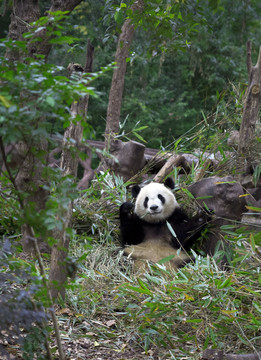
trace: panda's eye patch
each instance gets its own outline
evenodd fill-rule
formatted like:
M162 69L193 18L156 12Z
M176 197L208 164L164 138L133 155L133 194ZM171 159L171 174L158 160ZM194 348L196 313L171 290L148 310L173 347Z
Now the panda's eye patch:
M148 203L149 199L147 196L144 201L144 207L147 208L148 207Z
M161 201L163 205L165 202L165 198L160 194L158 194L158 197Z

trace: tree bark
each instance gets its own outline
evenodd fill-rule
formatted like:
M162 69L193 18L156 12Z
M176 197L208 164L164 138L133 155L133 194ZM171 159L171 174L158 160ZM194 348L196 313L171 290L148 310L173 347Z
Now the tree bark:
M129 55L129 51L133 38L135 29L133 23L132 25L131 19L127 19L122 26L121 33L118 40L117 48L115 57L115 61L117 64L117 68L114 70L113 75L109 97L107 112L107 116L105 134L105 146L106 150L113 154L115 145L115 137L119 132L120 113L123 93L126 69L126 60ZM144 6L143 0L136 0L131 7L132 11L142 11Z
M40 11L39 7L38 0L13 0L13 6L11 16L11 22L9 28L9 38L16 40L23 40L23 33L24 33L30 30L30 23L31 23L39 19L40 15ZM51 50L51 44L49 43L49 39L46 35L46 31L43 29L42 31L38 32L37 36L43 40L40 42L36 42L28 43L29 56L33 57L35 53L45 55L46 60ZM63 11L67 11L71 12L76 6L82 2L82 0L52 0L51 6L49 12ZM21 54L17 51L9 51L7 55L10 61L21 60Z
M240 154L247 158L253 142L255 130L256 123L258 119L259 109L260 109L261 95L261 48L260 46L258 60L255 66L252 66L252 50L251 41L247 41L247 58L248 80L248 88L246 96L246 100L243 113L242 121L240 129L239 138L239 143L238 150Z
M36 21L40 16L40 11L39 7L38 0L29 0L25 1L21 0L13 0L13 4L11 16L11 22L9 28L9 32L8 37L13 40L23 40L23 33L29 31L30 27L29 23ZM8 50L6 55L11 62L22 59L20 51ZM33 52L32 46L31 51Z
M60 294L63 299L65 296L65 285L68 275L68 262L65 260L68 254L69 242L69 238L65 230L71 225L73 203L71 202L67 210L64 214L64 218L63 229L60 231L56 230L52 236L59 241L54 246L52 250L50 267L49 280L51 294L54 299ZM75 122L71 121L70 126L65 130L62 149L61 164L64 175L73 175L76 179L77 175L78 163L79 159L76 151L79 150L83 132L83 128L80 121ZM78 64L69 64L68 69L70 73L76 72L80 77L83 72L91 72L93 59L94 49L92 45L88 41L86 63L84 69ZM72 120L74 119L76 115L80 115L82 119L86 120L87 114L89 95L87 94L77 103L72 103L71 110Z

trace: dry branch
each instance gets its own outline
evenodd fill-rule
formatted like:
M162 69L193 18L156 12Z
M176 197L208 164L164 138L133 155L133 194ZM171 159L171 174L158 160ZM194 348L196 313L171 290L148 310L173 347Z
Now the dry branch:
M186 161L183 155L177 155L175 154L169 158L165 164L161 169L156 175L154 178L154 181L157 182L162 182L166 176L170 174L174 167L177 167L182 165Z

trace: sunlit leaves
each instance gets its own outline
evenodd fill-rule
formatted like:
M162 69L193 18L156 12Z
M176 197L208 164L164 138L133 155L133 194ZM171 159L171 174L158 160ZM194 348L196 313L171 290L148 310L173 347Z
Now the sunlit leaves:
M6 97L2 95L0 95L0 100L2 103L6 108L10 108L11 104L8 100L7 97Z
M67 36L58 36L60 37L53 38L49 40L49 43L52 44L60 44L58 45L65 44L71 44L77 41L78 40L80 39L76 38L75 38Z

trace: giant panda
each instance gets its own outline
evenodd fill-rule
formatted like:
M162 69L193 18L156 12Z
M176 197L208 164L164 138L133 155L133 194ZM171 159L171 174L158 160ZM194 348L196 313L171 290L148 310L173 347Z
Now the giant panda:
M120 207L120 234L122 246L124 247L124 254L130 256L134 259L134 270L136 271L146 267L147 260L156 263L169 256L169 261L165 263L167 268L177 269L194 260L186 251L189 249L195 239L199 237L202 229L209 219L209 214L201 212L190 219L185 211L179 205L173 192L175 185L173 180L169 176L164 184L156 183L152 183L148 184L143 187L136 185L132 188L132 195L136 199L135 205L130 202L123 203Z

